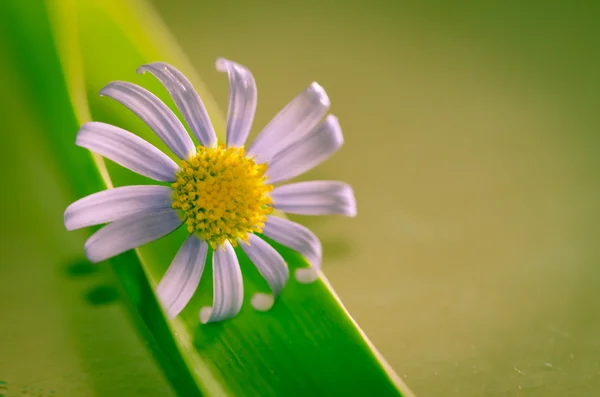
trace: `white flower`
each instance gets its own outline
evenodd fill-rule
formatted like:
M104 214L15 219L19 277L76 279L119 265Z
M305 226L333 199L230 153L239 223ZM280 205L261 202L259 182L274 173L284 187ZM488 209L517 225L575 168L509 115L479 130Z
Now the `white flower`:
M67 230L108 223L85 242L85 254L91 262L99 262L167 235L185 223L190 234L179 250L157 288L157 295L169 316L174 317L187 305L197 288L203 272L209 247L213 249L214 306L202 308L200 322L214 322L234 317L240 311L243 301L242 276L234 248L238 243L269 284L273 295L256 294L251 301L255 309L268 310L288 280L288 268L280 254L255 233L260 233L302 254L312 267L296 270L296 279L301 282L311 282L317 279L322 257L322 249L319 239L305 227L285 219L269 215L274 208L289 213L308 215L338 214L356 216L354 193L349 185L334 181L312 181L273 186L297 176L318 165L339 149L344 140L336 117L327 114L330 103L325 91L314 82L290 102L261 132L246 152L244 146L252 124L257 102L257 90L253 76L245 67L224 59L217 59L217 69L228 74L230 87L226 135L226 144L218 144L213 127L201 99L185 76L172 66L164 63L147 64L138 69L138 73L150 72L165 86L200 145L196 147L179 118L157 97L142 87L126 82L111 82L100 92L126 106L142 119L181 160L179 165L151 144L133 134L118 127L98 122L90 122L83 125L77 135L76 144L99 154L139 174L171 185L128 186L111 189L87 196L70 205L63 216Z

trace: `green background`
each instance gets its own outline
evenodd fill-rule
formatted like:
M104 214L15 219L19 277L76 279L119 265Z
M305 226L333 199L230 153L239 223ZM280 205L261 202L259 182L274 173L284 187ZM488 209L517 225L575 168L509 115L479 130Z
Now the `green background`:
M302 179L341 179L354 185L358 203L359 218L301 218L324 241L326 274L351 313L401 377L418 396L596 396L600 381L599 157L600 139L600 13L596 5L572 2L560 6L531 2L424 2L374 1L354 2L198 1L152 0L222 109L226 109L227 81L214 70L214 60L221 55L249 66L258 82L259 96L255 133L295 94L316 79L328 92L347 139L343 150L321 167L305 175ZM105 268L91 268L81 261L84 234L76 238L63 230L62 211L68 205L66 179L62 178L50 151L35 138L44 128L27 115L30 110L22 96L23 83L4 73L0 80L4 113L0 165L3 177L0 234L0 377L16 396L26 388L41 395L72 396L173 395L118 301L110 274Z

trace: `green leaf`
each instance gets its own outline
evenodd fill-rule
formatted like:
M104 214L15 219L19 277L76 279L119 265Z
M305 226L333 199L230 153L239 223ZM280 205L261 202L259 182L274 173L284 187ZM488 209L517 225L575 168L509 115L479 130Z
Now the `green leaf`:
M314 284L304 285L291 280L272 310L267 313L254 311L248 303L250 296L258 291L267 291L267 285L242 251L238 249L244 280L246 303L237 318L216 324L200 325L198 316L199 308L212 302L212 274L208 265L197 293L188 306L176 319L167 320L157 301L153 291L183 240L184 229L156 242L109 260L126 298L134 323L177 393L182 396L218 395L348 395L404 396L412 395L381 357L344 308L324 276ZM71 201L111 186L151 183L146 179L75 146L74 137L80 124L93 119L114 124L134 132L168 153L164 145L148 128L127 109L109 99L97 97L100 89L110 81L127 80L146 87L175 109L164 88L150 76L135 74L136 68L145 63L159 60L173 64L190 78L202 97L219 136L224 134L224 120L214 102L160 21L144 3L135 1L51 0L24 3L17 0L3 3L0 8L7 33L9 50L15 53L16 70L34 93L35 107L45 135L36 137L51 148L53 162L62 174L59 183L65 183ZM271 242L287 261L291 270L306 266L305 260L293 251ZM89 231L71 234L82 252L82 239Z

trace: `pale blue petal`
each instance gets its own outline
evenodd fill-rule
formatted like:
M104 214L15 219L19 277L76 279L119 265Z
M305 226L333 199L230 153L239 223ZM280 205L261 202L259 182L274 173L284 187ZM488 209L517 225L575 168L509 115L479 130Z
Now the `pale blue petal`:
M242 276L238 260L234 250L228 240L223 245L214 250L213 257L213 307L203 307L200 312L200 321L203 323L216 322L235 317L241 309L243 301L243 287Z
M248 240L248 245L240 240L240 245L266 281L269 285L275 298L279 295L287 282L289 277L289 271L284 259L273 247L259 237L254 234L250 234ZM260 310L268 310L272 304L273 298L269 299L262 294L258 293L253 298L254 307ZM264 303L270 301L271 304L265 306Z
M185 307L189 302L194 294L198 286L204 270L208 248L208 244L193 234L188 237L179 250L164 276L157 287L156 292L158 297L170 318L177 316Z
M205 107L200 97L188 79L178 70L174 67L164 62L156 62L144 65L138 68L137 72L141 74L147 71L154 75L167 89L191 130L200 143L206 147L213 147L217 141L213 126Z
M101 155L141 175L163 182L172 182L176 180L175 174L180 169L175 162L154 146L134 134L115 126L99 122L88 122L83 125L76 136L76 144Z
M220 57L215 64L218 71L227 73L229 78L229 98L226 137L228 147L242 147L245 143L253 123L257 102L257 89L255 81L251 72L243 66Z
M182 159L187 159L196 153L195 147L191 139L184 126L173 112L157 97L147 90L137 85L126 82L116 81L110 83L100 91L100 95L106 96L114 99L128 108L144 121L173 152L177 156Z
M255 156L258 163L268 162L272 158L281 150L293 142L300 140L314 128L326 114L330 106L330 101L324 89L318 84L314 82L311 85L293 99L288 105L277 114L273 119L259 134L252 144L248 152L249 156Z
M284 212L305 215L329 215L336 214L348 216L356 216L356 202L352 188L346 183L335 181L310 181L285 185L276 187L270 194L275 208Z
M135 214L110 223L99 230L88 239L85 244L85 250L87 258L94 263L99 262L117 255L134 248L138 247L162 237L177 229L183 223L176 211L172 209L167 209L149 213Z
M173 190L169 187L163 186L150 186L140 185L138 186L126 186L102 191L92 194L74 202L65 210L64 217L65 226L68 231L94 225L107 223L135 214L151 213L163 209L171 208Z
M343 136L337 118L330 114L323 122L316 127L303 139L292 143L278 153L268 164L267 174L270 178L268 183L275 183L285 181L301 174L315 167L327 159L341 147L343 143Z
M263 234L281 244L298 252L311 264L311 268L305 268L297 269L295 274L296 278L299 282L308 283L317 279L322 260L322 247L320 241L315 234L305 227L289 220L272 216L269 216L263 230Z

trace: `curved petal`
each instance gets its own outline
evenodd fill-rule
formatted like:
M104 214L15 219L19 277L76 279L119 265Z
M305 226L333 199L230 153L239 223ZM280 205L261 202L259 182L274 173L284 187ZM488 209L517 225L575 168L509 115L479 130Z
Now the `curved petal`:
M178 228L183 223L176 211L172 209L167 209L149 213L135 214L115 221L105 226L92 235L85 243L85 250L87 258L94 263L99 262L150 242L166 235Z
M272 216L269 216L263 230L263 234L279 243L296 251L306 258L308 262L313 266L306 268L297 269L295 275L297 281L304 283L310 283L317 279L322 260L322 247L320 241L315 234L305 227L289 220Z
M324 121L310 132L304 139L294 142L279 152L268 165L267 173L270 178L268 183L275 183L287 180L299 175L313 168L323 162L339 149L343 143L343 136L337 118L330 114Z
M229 81L229 98L226 137L228 147L240 147L244 145L250 131L254 118L257 102L257 90L255 81L251 72L243 66L223 58L218 58L216 64L217 71L228 73Z
M289 271L285 261L279 253L271 246L259 237L254 234L248 234L248 245L240 240L240 245L270 286L273 296L260 293L254 295L252 302L254 307L259 310L265 311L270 309L273 303L273 297L277 297L287 282L289 277Z
M275 208L285 212L303 215L327 215L336 214L348 216L356 216L356 202L352 188L346 183L335 181L310 181L285 185L277 187L270 193Z
M175 174L179 169L178 165L170 158L154 146L134 134L115 126L99 122L88 122L83 125L76 136L76 145L97 153L134 172L161 182L174 182L176 178Z
M200 97L188 79L178 70L174 67L164 62L156 62L141 66L136 71L141 74L147 71L156 77L167 89L194 135L203 146L208 147L214 146L217 141L213 126L205 107Z
M265 128L260 133L254 141L248 152L249 156L256 156L255 161L259 163L267 162L282 149L291 143L301 139L313 129L326 114L330 106L330 101L324 89L314 81L311 85L293 99L285 108L281 110Z
M166 186L141 186L127 186L101 191L90 195L78 200L67 207L64 214L64 222L67 230L72 230L94 225L104 224L135 214L154 212L161 209L166 209L171 207L173 190Z
M185 307L189 302L194 294L198 286L204 270L209 245L192 234L185 241L177 253L164 276L157 287L156 291L158 297L170 318L177 316Z
M100 95L106 96L114 99L128 108L144 121L177 156L182 159L186 159L195 154L196 152L193 142L183 125L174 113L157 97L147 90L137 85L126 82L116 81L110 83L100 91Z
M203 307L200 312L200 321L203 323L216 322L231 318L237 315L241 309L243 301L243 289L242 276L238 260L234 250L229 241L226 241L221 247L217 247L213 254L213 270L214 298L213 307Z

